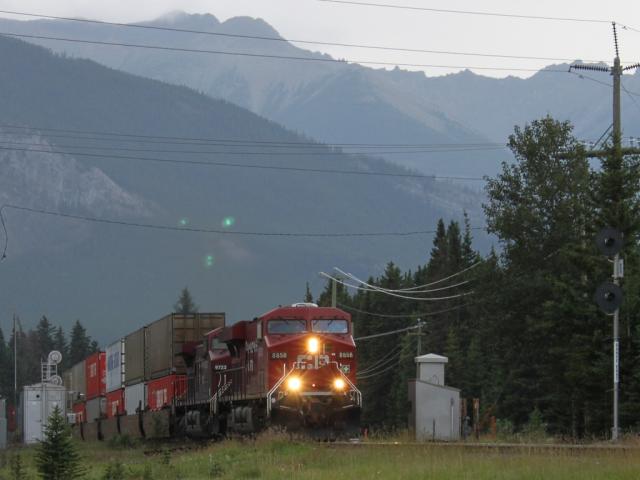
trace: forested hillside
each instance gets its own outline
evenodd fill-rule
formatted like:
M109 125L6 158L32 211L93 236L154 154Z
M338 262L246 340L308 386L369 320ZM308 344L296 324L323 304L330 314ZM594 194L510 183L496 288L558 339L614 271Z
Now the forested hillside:
M351 237L298 237L278 234L376 233L429 232L439 216L461 218L465 209L474 221L481 222L480 195L451 181L407 177L411 172L363 154L347 155L302 137L237 106L179 87L126 74L86 60L65 58L17 40L0 38L0 88L5 93L0 96L0 199L6 204L103 219L166 226L169 230L87 222L7 208L3 209L9 241L6 259L2 262L0 309L8 318L15 309L29 326L44 313L67 326L79 315L102 343L161 316L171 309L173 292L189 284L204 310L226 311L231 320L250 318L279 304L296 301L300 283L318 283L317 272L336 264L382 268L389 254L401 265L411 265L424 257L431 235ZM218 235L196 230L223 230Z

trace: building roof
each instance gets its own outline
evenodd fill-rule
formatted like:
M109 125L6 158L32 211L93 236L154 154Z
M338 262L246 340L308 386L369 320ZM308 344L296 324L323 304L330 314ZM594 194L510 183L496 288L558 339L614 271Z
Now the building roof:
M436 363L445 364L449 362L447 357L431 353L420 356L414 358L416 363Z

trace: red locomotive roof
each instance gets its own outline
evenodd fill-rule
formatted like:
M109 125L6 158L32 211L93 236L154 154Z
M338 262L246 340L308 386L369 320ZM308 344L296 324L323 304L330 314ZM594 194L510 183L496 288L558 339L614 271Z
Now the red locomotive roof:
M340 309L331 307L299 306L286 306L276 308L266 313L259 317L262 320L266 320L274 318L299 318L303 319L322 318L329 318L338 317L350 320L352 315Z

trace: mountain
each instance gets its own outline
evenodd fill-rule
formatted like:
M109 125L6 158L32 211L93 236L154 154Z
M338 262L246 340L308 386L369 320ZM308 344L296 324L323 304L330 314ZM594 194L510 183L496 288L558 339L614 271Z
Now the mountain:
M108 42L176 46L184 48L238 52L257 52L269 55L294 56L316 60L300 61L181 52L172 52L121 47L109 47L31 39L37 43L72 56L91 59L113 68L178 85L185 85L215 98L220 98L241 106L303 134L324 142L341 143L444 144L457 143L483 143L488 141L486 137L448 117L440 105L396 83L395 73L342 63L320 61L331 57L298 48L287 42L254 40L241 38L126 28L66 21L21 21L0 20L1 31L71 38L85 38ZM509 158L502 152L473 152L472 162L468 152L456 152L387 154L384 158L428 173L475 176L494 172L499 161ZM224 35L247 35L280 38L279 34L263 20L241 17L220 22L212 15L192 15L174 13L147 24L153 26L209 31Z
M360 155L348 155L310 140L242 108L186 88L128 74L85 60L52 54L49 50L17 40L0 37L0 174L1 202L40 210L164 227L169 229L89 222L8 208L3 209L9 239L7 257L0 265L0 311L6 319L15 309L27 324L45 313L52 321L70 325L77 317L104 343L168 312L182 287L188 285L202 310L227 310L231 321L251 317L276 305L301 300L306 280L318 291L325 284L316 273L337 266L368 274L380 271L389 259L407 268L424 262L431 247L431 234L403 237L320 237L264 236L259 233L401 232L433 229L438 217L460 219L466 209L474 223L481 226L480 193L454 183L422 178L369 175L378 172L404 176L408 171L383 160ZM197 233L197 229L217 229L228 233Z
M320 61L298 61L101 46L42 40L41 44L70 55L91 59L117 69L179 85L186 85L215 98L225 99L308 136L330 143L363 143L424 144L505 142L515 126L548 114L574 122L577 135L586 140L597 140L611 123L611 96L607 76L568 74L568 65L552 65L527 79L512 77L497 79L468 72L432 77L399 69L375 69L352 64ZM104 41L175 46L187 48L323 59L331 57L294 46L290 43L220 36L230 34L281 38L277 31L261 19L239 17L220 22L212 15L193 15L175 12L147 23L154 26L214 32L222 35L191 34L59 21L0 21L2 31L89 39ZM446 175L479 175L495 173L499 162L510 158L505 151L460 151L416 154L382 154L387 159L425 172ZM640 101L623 93L623 123L626 135L639 136L634 126L640 123ZM625 86L630 92L640 93L640 74L625 76Z

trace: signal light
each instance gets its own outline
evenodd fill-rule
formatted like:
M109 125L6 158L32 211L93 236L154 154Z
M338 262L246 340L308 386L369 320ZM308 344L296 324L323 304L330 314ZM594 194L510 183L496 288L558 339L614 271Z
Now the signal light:
M312 337L308 339L307 346L308 352L314 354L318 353L320 347L320 343L318 339L314 337Z
M300 378L296 377L292 377L288 379L287 384L287 389L291 391L296 391L300 390L301 386L301 382Z

